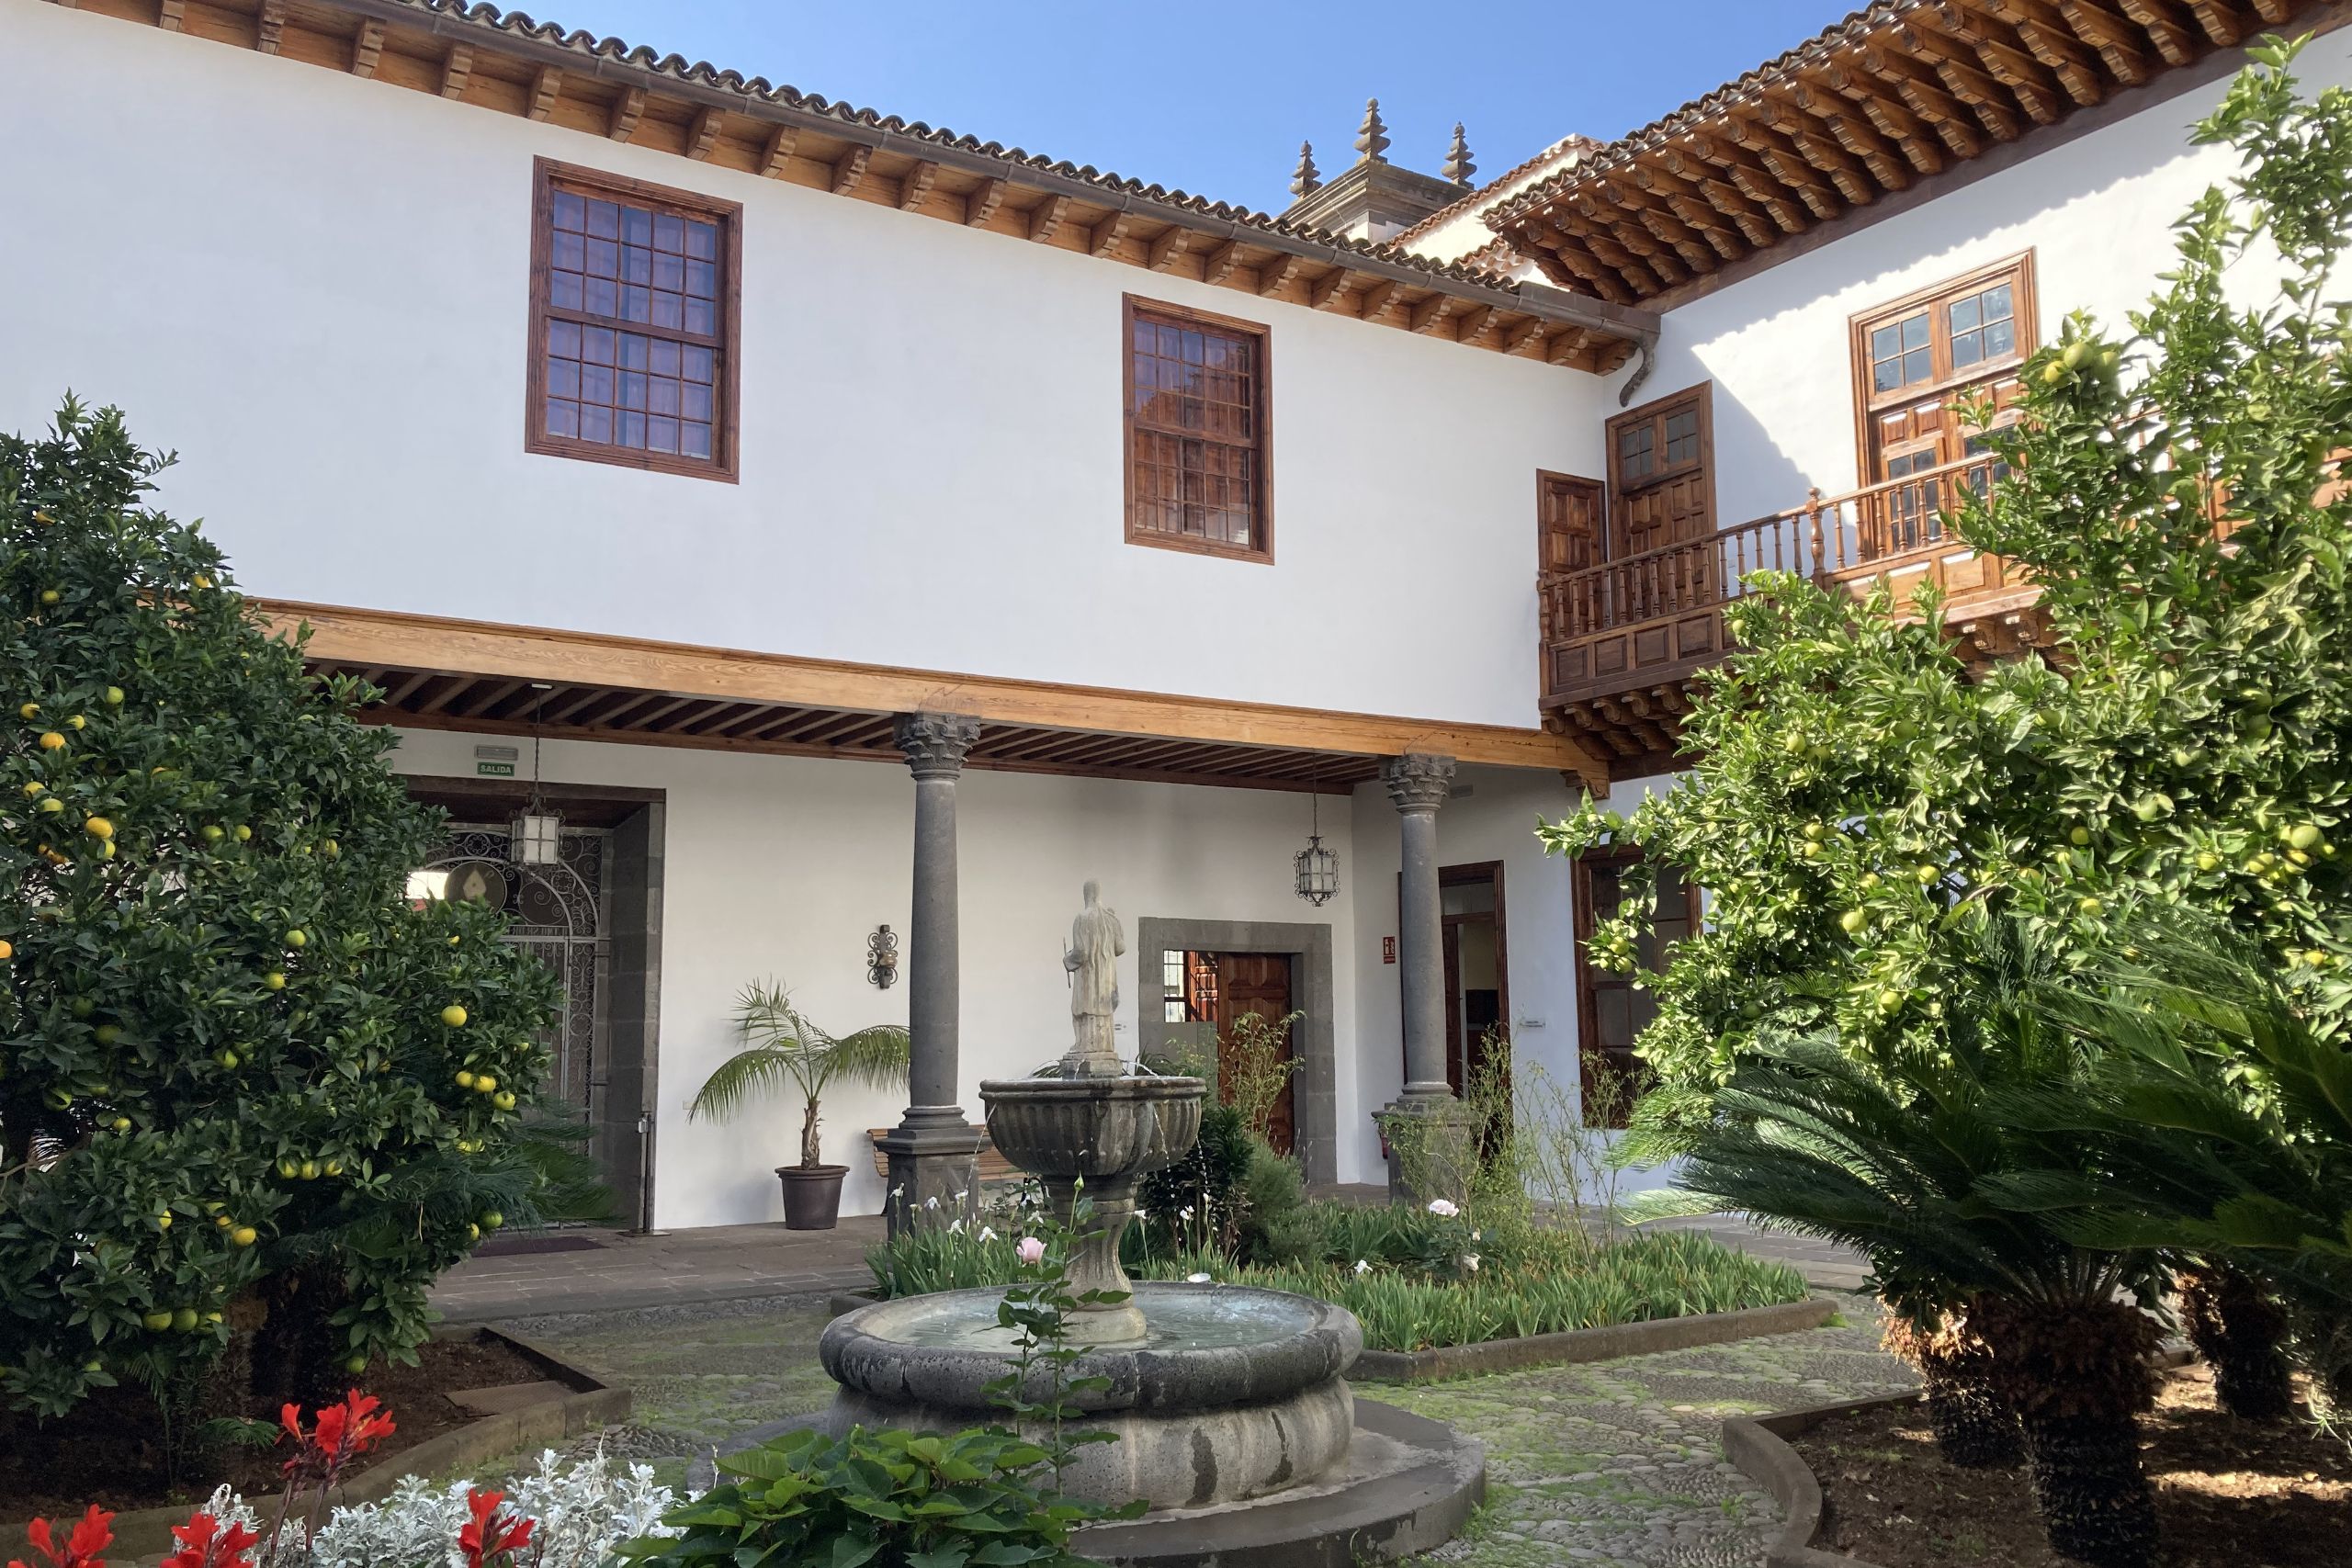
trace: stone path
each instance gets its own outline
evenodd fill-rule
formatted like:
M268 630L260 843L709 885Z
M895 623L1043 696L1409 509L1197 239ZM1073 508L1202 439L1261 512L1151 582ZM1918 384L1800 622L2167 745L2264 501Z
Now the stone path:
M1473 1532L1430 1559L1476 1568L1544 1568L1566 1561L1634 1568L1709 1568L1758 1565L1779 1513L1769 1498L1723 1461L1716 1435L1720 1419L1908 1386L1910 1373L1881 1351L1868 1302L1846 1301L1850 1325L1604 1363L1536 1370L1419 1388L1360 1383L1360 1393L1456 1425L1487 1443L1490 1502ZM756 1425L822 1408L832 1392L812 1351L827 1315L821 1297L740 1301L522 1319L511 1326L631 1387L637 1401L631 1427L613 1440L619 1453L653 1461L662 1478L677 1484L691 1456Z

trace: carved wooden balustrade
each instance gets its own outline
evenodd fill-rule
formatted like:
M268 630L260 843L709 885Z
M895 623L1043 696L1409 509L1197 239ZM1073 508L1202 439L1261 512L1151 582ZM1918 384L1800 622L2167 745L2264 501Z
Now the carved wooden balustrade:
M1977 553L1947 532L1946 515L1959 507L1962 488L1982 493L2000 471L1997 457L1984 453L1827 498L1815 491L1805 504L1732 527L1576 571L1542 573L1538 582L1546 721L1598 737L1628 766L1653 767L1670 753L1687 678L1722 658L1729 647L1723 609L1751 591L1752 573L1791 570L1864 594L1882 580L1890 583L1900 614L1921 581L1933 581L1946 594L1946 621L1976 654L1993 656L2034 640L2033 590L2004 558Z

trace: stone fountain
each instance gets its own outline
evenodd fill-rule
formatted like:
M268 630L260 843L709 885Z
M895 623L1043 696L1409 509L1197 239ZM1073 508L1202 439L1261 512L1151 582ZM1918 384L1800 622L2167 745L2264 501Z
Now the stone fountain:
M1126 1299L1071 1314L1070 1339L1087 1348L1067 1375L1106 1380L1102 1387L1071 1395L1084 1430L1111 1432L1119 1441L1082 1446L1062 1479L1069 1495L1114 1505L1142 1497L1154 1511L1142 1521L1093 1528L1078 1543L1080 1551L1111 1563L1334 1563L1427 1550L1451 1536L1484 1488L1479 1450L1434 1423L1355 1400L1344 1375L1363 1349L1361 1325L1340 1305L1284 1292L1233 1286L1129 1281L1117 1257L1139 1179L1183 1158L1197 1137L1206 1085L1200 1078L1159 1077L1121 1060L1113 1035L1124 931L1090 881L1066 955L1075 1043L1058 1061L1029 1077L981 1083L990 1138L1011 1163L1041 1178L1055 1214L1067 1224L1080 1190L1091 1205L1093 1232L1073 1252L1068 1274L1072 1292L1110 1292ZM1014 1335L998 1325L999 1289L938 1292L880 1303L837 1317L820 1336L819 1357L841 1390L817 1426L838 1436L856 1425L953 1430L1006 1421L985 1391L1011 1370ZM1031 1397L1046 1391L1043 1367Z

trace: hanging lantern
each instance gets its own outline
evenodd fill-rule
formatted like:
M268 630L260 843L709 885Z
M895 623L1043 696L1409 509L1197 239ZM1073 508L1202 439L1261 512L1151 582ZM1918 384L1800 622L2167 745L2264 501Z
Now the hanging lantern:
M539 719L548 684L534 682L537 694L534 708L532 775L529 797L511 823L507 858L515 864L541 866L558 863L560 852L561 815L546 802L541 791Z
M1318 908L1336 894L1339 886L1337 853L1321 843L1319 830L1319 780L1311 784L1310 837L1307 845L1294 856L1295 892L1301 898Z

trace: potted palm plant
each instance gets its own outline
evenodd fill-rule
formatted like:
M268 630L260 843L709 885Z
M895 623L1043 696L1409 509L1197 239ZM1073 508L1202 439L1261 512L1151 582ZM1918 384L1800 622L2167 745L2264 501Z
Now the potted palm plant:
M800 1164L775 1168L782 1184L787 1229L831 1229L837 1222L842 1184L847 1167L822 1163L819 1134L820 1097L834 1080L880 1087L904 1083L910 1064L910 1037L904 1026L876 1024L834 1037L797 1010L784 984L772 980L747 986L739 999L734 1022L745 1047L718 1067L693 1098L688 1112L727 1119L756 1092L781 1088L795 1089L804 1101Z

